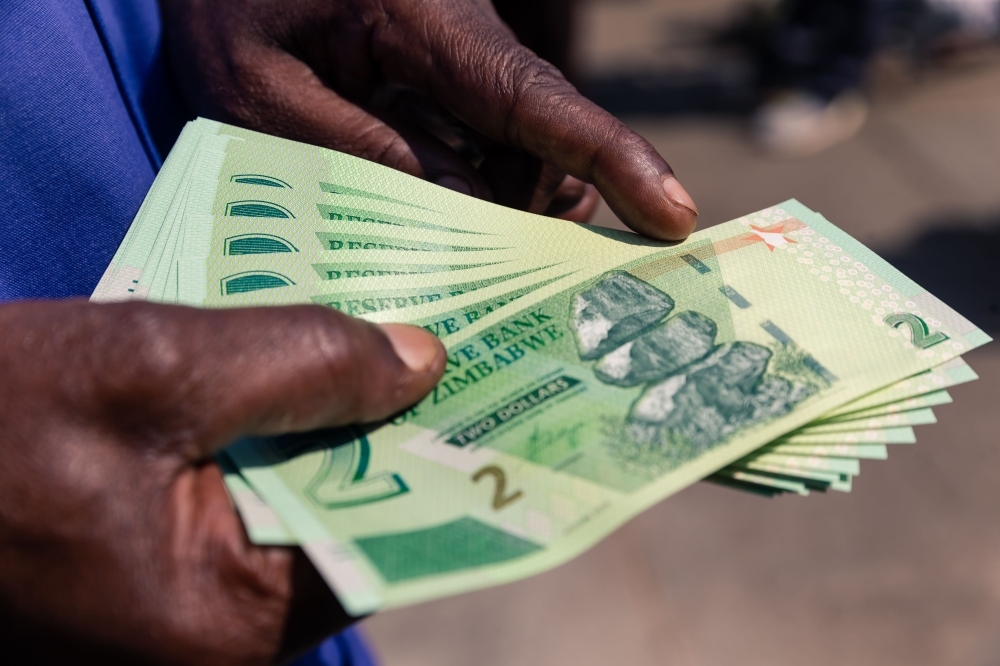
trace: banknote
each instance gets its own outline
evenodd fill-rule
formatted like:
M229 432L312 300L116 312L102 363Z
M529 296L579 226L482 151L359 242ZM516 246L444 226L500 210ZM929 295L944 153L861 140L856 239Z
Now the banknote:
M148 285L139 287L139 279L151 257L158 236L163 230L164 222L171 203L176 195L198 141L197 132L186 129L180 136L170 152L130 227L91 297L95 301L122 300L145 297Z
M146 299L210 307L315 303L375 322L408 322L439 335L449 352L446 376L424 401L384 425L238 442L219 458L226 485L254 543L301 544L350 613L361 614L520 578L564 562L648 506L701 479L765 495L850 489L863 460L884 460L890 443L914 442L913 426L933 422L932 408L950 401L946 388L976 378L959 355L988 341L986 335L815 212L793 200L704 231L678 245L552 220L478 201L356 158L200 119L186 127L95 293L94 300Z
M771 486L780 490L781 486L769 481L802 483L807 489L825 492L831 490L848 493L852 489L854 475L816 470L809 470L796 467L789 467L758 461L750 461L739 467L735 466L722 470L722 474L733 471L756 474L760 479L754 483Z
M472 256L455 253L414 253L396 250L365 251L351 249L332 261L310 264L291 258L250 255L232 258L223 264L215 263L194 275L185 275L188 291L178 300L213 307L225 306L225 296L239 293L286 288L301 284L309 296L331 292L344 283L369 277L403 277L408 285L414 276L438 274L436 282L447 284L470 282L477 278L468 273L480 268L479 275L509 276L528 273L539 265L504 253L482 252ZM193 295L195 291L201 296L196 299Z
M809 486L804 481L763 474L757 472L725 468L706 478L709 482L743 491L770 497L785 493L793 493L808 497L810 490Z
M125 242L95 293L94 300L107 300L116 288L119 298L143 297L163 301L215 306L226 303L206 303L222 283L222 294L281 288L309 283L308 293L273 297L282 302L309 302L329 290L319 281L386 274L408 276L433 270L434 264L444 264L447 271L496 264L504 250L524 263L530 254L533 268L548 265L538 260L544 248L560 248L559 241L574 233L576 227L539 228L525 247L514 247L525 235L517 233L519 223L537 226L536 220L507 215L491 224L492 232L483 230L483 211L467 210L474 200L430 186L431 197L420 205L364 190L394 177L406 181L407 189L427 184L384 168L368 178L371 163L319 149L300 151L301 145L200 120L186 128L167 167L184 162L190 165L169 197L161 202L170 184L152 189L133 229L145 228L147 220L159 220L146 243ZM255 172L265 170L273 171L287 147L297 150L281 167L281 178ZM442 212L457 197L466 201L462 214ZM391 256L395 252L414 254L401 263ZM146 215L143 211L166 208L157 216ZM439 206L441 192L452 199ZM497 218L495 205L486 217ZM349 169L340 169L339 161L346 160ZM472 259L482 251L490 255ZM325 180L339 180L337 187ZM398 287L409 286L404 278Z
M776 444L771 446L764 447L761 451L791 455L821 456L880 460L888 459L888 447L884 444L844 444L826 445L818 444L814 445Z
M240 470L295 535L351 613L410 603L525 576L566 560L643 508L845 403L951 359L955 353L987 341L981 332L838 230L816 219L805 225L810 212L791 202L768 212L770 243L752 241L742 220L716 227L670 249L629 246L640 258L612 265L595 262L570 276L526 295L446 338L450 350L447 375L427 399L394 422L374 430L327 433L237 443L230 451ZM835 489L849 487L857 461L767 453L765 460L745 463L773 473L791 472ZM901 300L898 309L846 297L812 251L787 252L793 245L837 247L836 265L850 265L888 304ZM924 322L912 336L902 335L891 317L913 300L938 323L933 329ZM802 317L802 303L814 303L808 310L825 315Z
M865 431L855 431L844 433L793 434L784 436L775 441L782 443L803 444L845 444L868 443L888 443L908 444L917 442L913 428L909 426L873 429Z
M868 409L902 401L929 393L936 392L957 385L973 381L979 378L976 374L961 357L957 357L932 369L901 381L863 397L831 412L827 418L841 416L856 411Z
M833 472L838 474L856 476L860 474L860 465L858 459L823 456L808 456L777 453L761 453L748 460L742 462L751 468L758 465L763 466L778 467L801 471L810 471Z
M936 423L937 419L932 409L924 408L886 414L881 416L840 421L823 421L798 430L795 434L809 435L816 434L838 433L859 432L897 427L927 425Z
M249 538L253 543L261 545L293 545L297 543L296 539L284 526L274 512L244 479L226 453L219 453L216 457L216 461L223 475L223 480L231 500L241 518Z
M826 424L832 424L890 415L902 412L925 409L946 405L953 401L950 393L944 390L930 392L914 397L870 408L825 418L821 423Z

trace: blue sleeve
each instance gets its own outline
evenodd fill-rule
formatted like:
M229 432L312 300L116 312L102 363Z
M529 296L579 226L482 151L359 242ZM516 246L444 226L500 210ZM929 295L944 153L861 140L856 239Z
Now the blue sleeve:
M155 175L124 104L87 8L82 1L3 0L0 9L0 145L0 300L88 295L108 263Z
M0 6L0 242L0 300L89 295L110 260L188 114L169 75L161 46L162 29L157 0L5 0Z
M358 627L353 627L324 641L317 649L294 662L292 666L377 666L377 662L362 633Z

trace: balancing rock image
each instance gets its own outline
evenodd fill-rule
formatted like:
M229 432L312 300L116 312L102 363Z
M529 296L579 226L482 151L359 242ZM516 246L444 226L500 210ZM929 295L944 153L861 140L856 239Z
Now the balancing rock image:
M580 358L593 361L636 337L650 326L660 321L672 311L675 302L667 294L628 273L609 273L597 285L574 296L572 303L573 329L575 329Z
M713 320L697 312L687 310L670 319L666 323L643 334L633 341L624 344L601 358L595 367L595 374L603 382L624 386L633 386L665 377L704 357L713 349L717 328Z
M597 361L593 371L601 382L624 387L646 386L633 404L626 419L627 436L639 443L666 446L680 438L700 449L709 448L737 430L786 414L798 403L817 391L817 385L766 372L774 352L766 346L742 341L716 345L717 322L697 311L684 311L664 320L674 307L674 301L665 293L627 273L611 273L591 288L575 295L571 315L581 359Z
M684 435L691 442L703 448L716 443L738 429L788 413L794 405L815 392L815 387L765 373L772 353L767 347L747 342L736 342L720 347L703 360L693 364L668 379L649 385L633 405L628 418L630 436L638 441L655 442L668 430Z

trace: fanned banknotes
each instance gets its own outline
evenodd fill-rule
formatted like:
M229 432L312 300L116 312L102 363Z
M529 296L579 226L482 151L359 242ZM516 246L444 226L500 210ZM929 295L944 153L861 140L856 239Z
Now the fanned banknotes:
M466 197L357 158L200 119L184 130L94 295L94 300L145 299L207 307L316 303L373 321L420 324L440 337L450 352L446 374L431 395L389 423L236 442L220 458L227 486L254 542L301 545L349 612L361 614L522 578L568 560L646 508L699 479L767 495L850 489L863 460L885 460L891 446L915 442L913 427L936 422L933 409L952 401L947 388L977 378L960 355L990 340L987 335L818 214L794 200L697 233L682 243L662 243L623 233L547 219Z

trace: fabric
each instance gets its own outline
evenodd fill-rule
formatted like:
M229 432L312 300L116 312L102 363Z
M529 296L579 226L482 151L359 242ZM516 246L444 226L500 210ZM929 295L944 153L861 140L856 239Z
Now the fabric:
M377 666L377 662L368 647L361 631L355 627L327 640L317 649L293 663L292 666Z
M165 51L162 47L162 28L158 6L155 0L86 0L91 14L111 66L122 97L150 162L158 169L181 130L185 121L193 117L184 106L168 70Z
M87 6L81 1L4 0L0 5L0 299L85 296L93 289L123 236L155 174L121 96Z
M88 296L98 282L188 115L171 81L162 48L162 27L156 0L3 0L0 4L0 300ZM352 629L330 639L299 662L303 666L369 666L375 663L358 630Z

